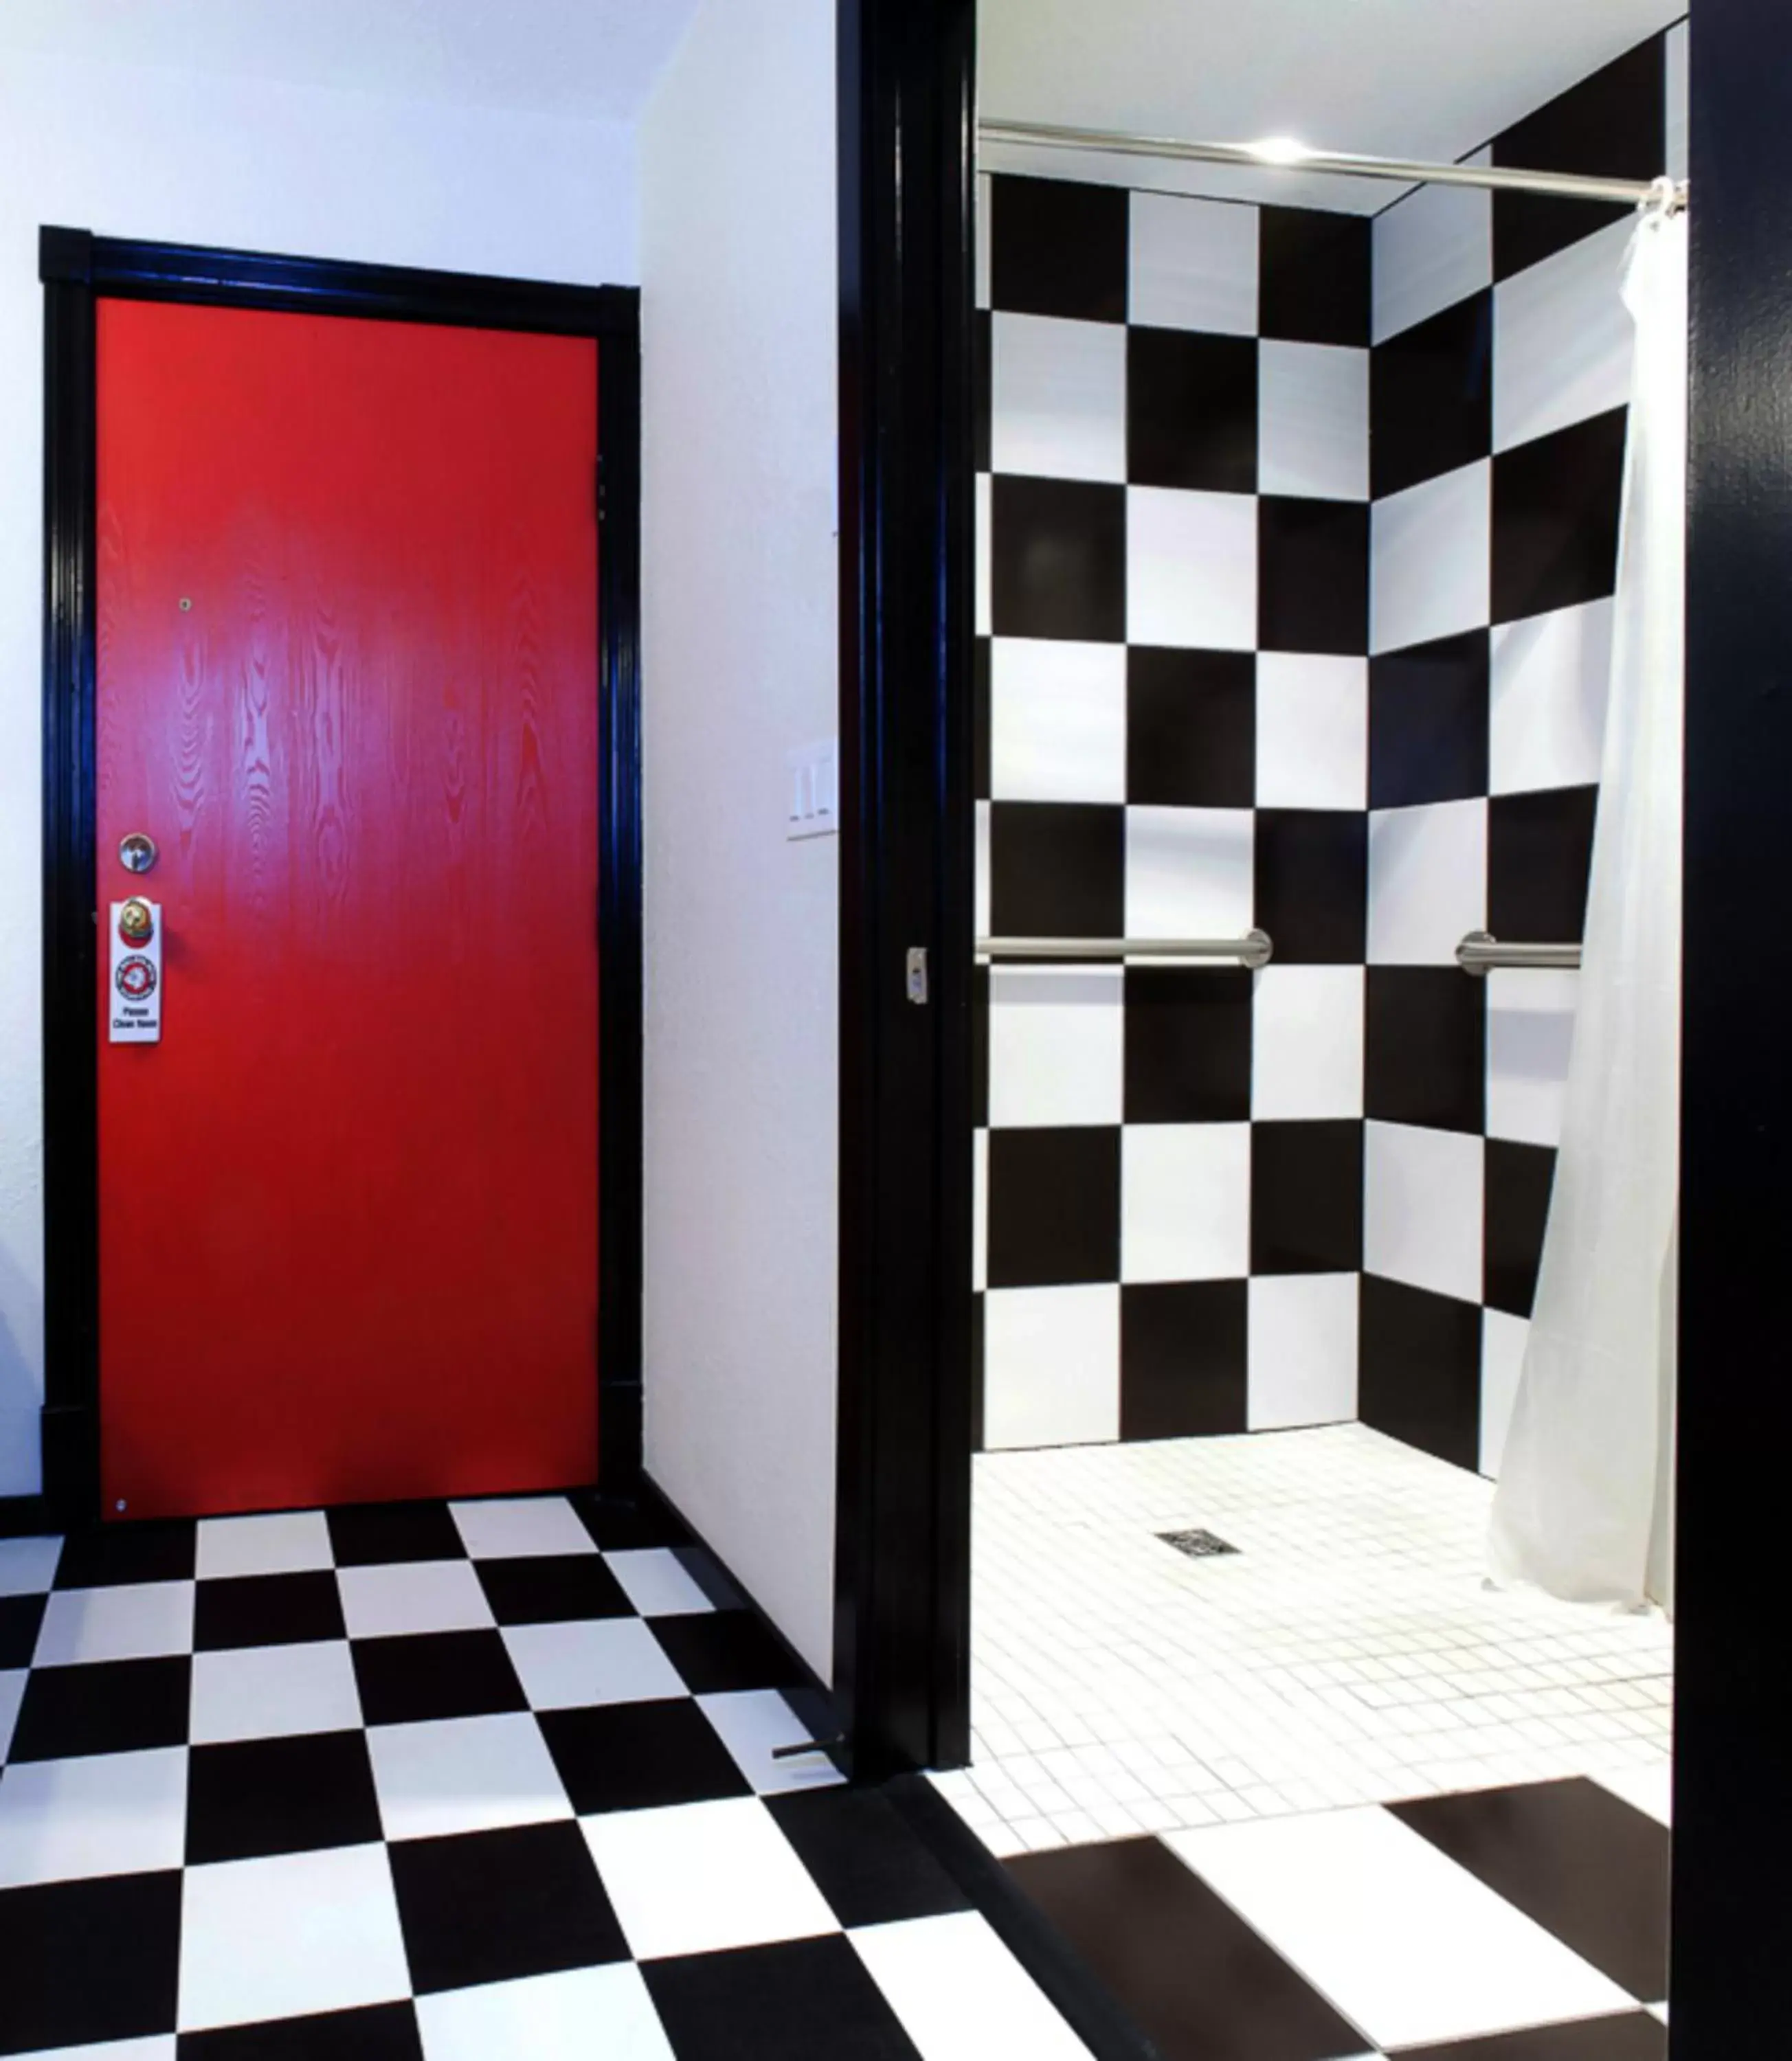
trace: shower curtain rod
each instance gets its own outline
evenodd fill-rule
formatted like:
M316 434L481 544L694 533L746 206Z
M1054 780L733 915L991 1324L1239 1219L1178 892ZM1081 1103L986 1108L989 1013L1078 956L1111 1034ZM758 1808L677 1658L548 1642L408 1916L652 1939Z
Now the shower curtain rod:
M1656 197L1658 182L1501 167L1433 163L1311 150L1289 138L1271 138L1253 143L1196 142L1115 131L988 118L979 123L980 141L1340 174L1413 183L1440 184L1535 194L1573 199L1640 206ZM1688 183L1676 182L1670 213L1688 205Z

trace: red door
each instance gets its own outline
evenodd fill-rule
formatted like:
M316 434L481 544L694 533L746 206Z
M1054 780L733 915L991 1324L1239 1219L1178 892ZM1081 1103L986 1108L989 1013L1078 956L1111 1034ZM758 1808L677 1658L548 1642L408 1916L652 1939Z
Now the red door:
M102 301L98 330L98 837L100 1342L103 1509L130 1517L546 1487L592 1479L596 1443L596 344L590 342L375 321ZM161 1042L111 1043L110 906L136 893L160 907ZM151 870L133 877L118 858L120 840L141 832L159 849Z

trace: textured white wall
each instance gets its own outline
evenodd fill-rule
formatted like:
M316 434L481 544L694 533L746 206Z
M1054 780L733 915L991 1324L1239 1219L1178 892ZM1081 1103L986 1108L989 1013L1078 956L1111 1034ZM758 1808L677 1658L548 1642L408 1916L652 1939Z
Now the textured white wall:
M836 1419L837 841L784 838L784 753L836 727L835 83L832 0L706 0L643 118L646 1071L646 1446L648 1469L824 1678L831 1667Z
M37 1488L43 1324L40 1029L41 290L37 280L37 229L49 222L119 234L587 282L631 282L637 276L634 139L625 126L492 113L157 68L131 70L10 55L0 61L0 1496Z

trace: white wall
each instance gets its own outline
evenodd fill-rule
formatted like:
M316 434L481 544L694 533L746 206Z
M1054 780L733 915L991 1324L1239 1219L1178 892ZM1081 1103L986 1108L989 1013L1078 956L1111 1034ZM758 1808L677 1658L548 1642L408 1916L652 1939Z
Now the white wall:
M824 1679L831 1669L835 1458L837 841L784 841L784 753L836 727L835 107L833 0L705 0L643 120L646 1043L646 1455L649 1471Z
M634 142L626 126L520 116L154 69L132 72L10 56L0 60L0 1496L38 1486L38 1417L43 1366L40 1022L41 290L37 279L37 230L48 222L114 234L595 283L631 282L637 278Z

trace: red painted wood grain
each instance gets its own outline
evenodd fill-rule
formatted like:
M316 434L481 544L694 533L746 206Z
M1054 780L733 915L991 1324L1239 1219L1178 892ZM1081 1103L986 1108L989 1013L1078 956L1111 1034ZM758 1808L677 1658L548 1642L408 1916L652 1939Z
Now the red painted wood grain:
M158 1046L98 1047L101 1420L104 1510L131 1517L538 1488L591 1479L596 1457L596 346L594 342L335 318L102 301L98 322L98 901L101 914L134 886L162 905L164 1030ZM115 854L133 830L161 846L155 870L133 882Z

